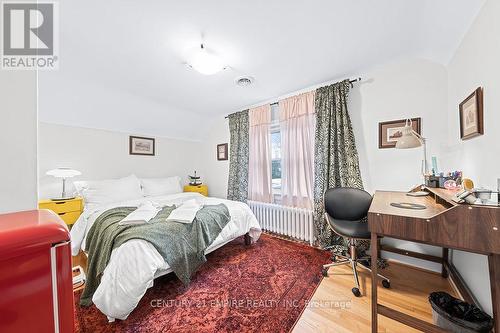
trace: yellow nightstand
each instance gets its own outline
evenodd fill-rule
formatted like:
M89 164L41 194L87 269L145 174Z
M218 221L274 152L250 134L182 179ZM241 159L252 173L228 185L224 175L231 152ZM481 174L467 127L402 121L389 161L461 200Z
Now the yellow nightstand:
M39 209L47 209L52 211L60 216L65 222L68 226L72 226L77 220L81 214L83 210L83 199L77 196L76 198L64 200L43 200L39 201Z
M203 184L201 185L185 185L184 188L184 192L197 192L205 196L208 196L208 186Z

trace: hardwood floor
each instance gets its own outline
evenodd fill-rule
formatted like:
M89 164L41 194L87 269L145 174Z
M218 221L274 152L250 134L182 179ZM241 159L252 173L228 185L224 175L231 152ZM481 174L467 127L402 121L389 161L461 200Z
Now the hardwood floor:
M368 271L360 267L359 274L362 296L358 298L352 294L351 289L354 285L352 270L348 264L330 268L328 277L324 278L312 298L309 306L305 310L293 329L293 333L345 333L349 332L356 333L370 332L371 326L371 304L370 300L371 288L371 279ZM380 272L391 280L391 289L383 288L379 279L378 297L381 304L387 305L426 321L432 322L431 308L427 299L428 295L433 291L445 291L458 298L457 293L448 280L441 277L439 273L430 272L391 261L389 267ZM383 333L420 332L411 328L379 315L379 332ZM80 265L86 270L86 257L82 252L77 256L73 258L73 266Z
M87 265L87 258L83 252L81 250L78 255L72 257L72 266L74 267L80 265L84 270L86 273Z
M84 273L86 274L87 266L87 258L84 253L81 250L80 252L77 256L73 256L72 259L72 266L73 268L77 266L83 267L82 268ZM76 285L78 286L73 285L73 292L75 292L83 289L85 285L83 284L81 285ZM75 273L73 273L73 276L75 276Z
M352 294L351 289L354 285L352 270L348 264L330 268L328 277L324 278L311 300L310 306L306 308L293 330L294 333L325 332L345 333L350 332L370 332L371 326L371 304L370 300L371 288L371 279L368 271L361 268L359 271L362 296L358 298ZM442 278L440 274L426 271L393 262L390 262L390 266L380 272L391 280L391 289L383 288L379 279L378 297L380 303L412 315L425 321L432 322L432 314L430 305L427 299L429 294L433 291L446 291L457 298L457 294L447 279ZM384 333L419 332L402 324L379 315L379 331Z

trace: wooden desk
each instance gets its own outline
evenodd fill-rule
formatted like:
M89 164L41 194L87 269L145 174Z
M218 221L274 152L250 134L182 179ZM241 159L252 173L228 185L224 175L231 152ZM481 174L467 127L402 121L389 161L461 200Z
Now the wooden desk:
M496 333L500 331L500 208L475 205L456 204L451 199L455 192L440 189L425 188L431 195L424 197L415 197L407 196L405 192L396 192L376 191L368 215L368 222L371 233L372 281L377 281L377 262L379 250L377 239L384 236L443 247L443 276L447 274L453 266L448 263L448 248L488 255L491 290ZM377 283L372 283L372 333L377 333L378 326L377 315L383 315L425 332L446 332L441 328L379 304L377 300ZM391 206L392 202L410 202L424 205L428 208L421 210L413 210L398 208Z

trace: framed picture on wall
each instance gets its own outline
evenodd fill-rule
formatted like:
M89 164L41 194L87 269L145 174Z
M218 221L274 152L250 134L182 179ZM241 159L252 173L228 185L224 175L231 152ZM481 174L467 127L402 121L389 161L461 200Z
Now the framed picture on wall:
M217 160L221 161L222 160L228 160L228 144L226 143L222 144L218 144L217 147Z
M484 134L483 121L483 90L480 86L459 105L460 127L460 135L462 140L464 140L480 135Z
M402 136L403 130L407 119L402 119L400 120L388 121L379 123L379 149L394 148L398 139ZM413 130L421 136L421 118L413 118L411 119Z
M134 136L130 136L129 139L129 154L132 155L139 155L154 156L155 154L155 140L154 138L150 138Z

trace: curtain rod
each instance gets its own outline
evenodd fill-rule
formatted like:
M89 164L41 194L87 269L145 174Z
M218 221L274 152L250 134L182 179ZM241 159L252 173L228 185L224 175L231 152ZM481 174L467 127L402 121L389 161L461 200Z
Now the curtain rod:
M359 77L355 79L350 79L349 82L351 85L352 87L353 83L359 82L363 79L360 77ZM276 105L280 102L277 101L275 102L269 104L271 105ZM225 119L229 118L227 117L229 116L225 116Z

